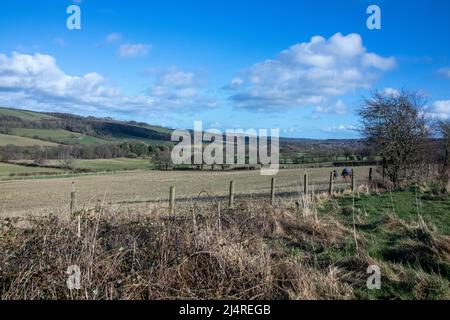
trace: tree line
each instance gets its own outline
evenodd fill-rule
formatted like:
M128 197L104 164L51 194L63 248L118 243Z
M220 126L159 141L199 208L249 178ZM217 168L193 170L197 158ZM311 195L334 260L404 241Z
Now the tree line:
M168 154L170 147L162 145L158 146L148 145L141 142L124 142L120 143L99 145L76 145L72 146L62 145L51 147L34 146L26 147L11 145L0 147L0 161L25 160L33 160L37 164L44 164L48 160L60 160L69 158L74 159L108 159L126 157L130 158L147 157L151 157L157 154L163 153Z

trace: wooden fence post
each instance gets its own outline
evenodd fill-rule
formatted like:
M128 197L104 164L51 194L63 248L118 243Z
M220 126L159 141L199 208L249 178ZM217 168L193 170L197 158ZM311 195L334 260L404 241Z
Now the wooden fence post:
M272 178L271 183L271 206L273 207L275 204L275 180L276 182L275 178Z
M76 212L76 197L75 184L76 183L72 182L72 189L70 197L71 198L70 203L70 210L71 220L77 219L77 237L80 238L81 236L81 214L77 214L76 218L75 216Z
M234 199L235 185L234 181L230 181L229 196L229 207L230 209L234 207Z
M353 169L352 173L351 188L351 189L354 194L355 190L355 173Z
M70 205L70 212L72 219L73 219L75 211L76 211L76 197L75 184L76 183L72 182L72 189L70 197L71 198Z
M330 174L329 187L329 195L332 195L333 193L334 177L334 173L332 170Z
M309 173L305 172L304 177L304 194L306 195L308 192L308 174Z
M169 203L170 213L171 215L174 214L175 210L175 199L176 195L175 194L176 190L175 187L171 186L170 189L170 198Z

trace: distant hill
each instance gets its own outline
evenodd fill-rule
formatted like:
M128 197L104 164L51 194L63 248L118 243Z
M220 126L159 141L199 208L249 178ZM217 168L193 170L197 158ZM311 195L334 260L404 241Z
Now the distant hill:
M41 141L47 141L53 143L52 145L60 144L65 145L98 145L128 141L137 141L145 143L149 145L167 144L170 140L172 130L167 128L133 121L120 121L107 118L86 117L70 114L37 112L26 110L7 108L0 108L0 132L5 136L10 136L10 142L21 141L20 146L30 145L17 138L20 137L30 139L30 144L34 138L36 145L46 145ZM3 137L4 143L8 143L7 139ZM16 137L15 141L12 137Z
M152 168L167 169L171 164L171 148L174 144L171 140L172 129L136 121L121 121L110 118L87 117L65 113L50 113L8 108L0 108L0 162L3 166L3 176L46 172L39 169L55 168L62 170L100 171L117 170L133 170L141 168ZM280 138L280 161L282 165L303 165L308 163L330 165L336 161L350 161L361 158L360 150L362 145L361 140L325 140ZM36 166L38 170L22 169L28 166Z
M97 145L119 143L127 141L140 142L150 145L165 145L170 143L172 129L135 121L121 121L108 118L100 118L89 116L85 117L66 113L50 113L8 108L0 108L0 134L31 139L28 143L33 143L33 138L38 145L46 145L41 142L45 140L54 144L69 145ZM325 140L286 138L280 138L281 149L287 152L312 151L325 151L340 148L356 148L361 146L361 141L356 139L350 140L341 139Z
M47 115L47 114L30 111L17 109L8 108L4 108L0 107L0 116L12 117L22 119L22 120L35 121L45 119L55 119L51 115Z

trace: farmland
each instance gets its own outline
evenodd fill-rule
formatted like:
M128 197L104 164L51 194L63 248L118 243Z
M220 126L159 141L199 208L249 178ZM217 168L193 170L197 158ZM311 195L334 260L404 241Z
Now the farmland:
M117 121L110 119L106 119L90 117L81 117L76 115L55 113L53 114L41 113L19 109L5 108L0 108L0 126L1 132L17 136L48 141L71 146L75 145L84 146L89 146L119 143L126 141L131 141L144 143L150 145L154 145L167 144L170 140L171 129L144 123Z
M51 141L58 143L70 145L82 144L87 145L104 144L111 143L110 141L91 136L85 135L78 133L72 132L65 130L51 130L23 128L16 128L11 130L15 136L19 136Z
M137 159L119 158L114 159L106 159L84 160L76 160L72 166L76 169L83 169L93 171L123 171L144 170L148 170L154 168L149 159Z
M89 172L103 172L124 171L147 170L153 169L153 165L149 159L144 159L140 158L136 159L122 158L116 158L114 159L94 159L90 160L84 159L80 159L74 160L71 166L73 170L77 171L78 170ZM34 172L37 177L42 172L54 172L55 174L67 171L62 169L58 170L57 167L61 167L61 160L50 160L46 161L46 166L38 167L30 166L34 162L31 160L17 160L10 162L10 165L5 164L0 176L9 176L13 177L14 175L23 173L24 167L28 168L27 172L31 176ZM52 171L47 169L50 167L56 169ZM77 172L71 172L75 174Z
M206 191L213 196L226 196L229 189L230 179L236 182L236 196L244 195L248 198L259 195L268 193L270 189L270 177L261 176L259 171L216 172L176 171L137 171L139 172L122 173L110 175L83 176L72 178L44 179L34 180L4 181L0 182L0 187L2 191L1 200L0 214L11 216L48 212L58 212L62 214L67 214L72 180L76 186L79 206L94 207L100 199L102 202L119 204L130 203L145 203L151 201L167 201L170 186L175 186L177 190L177 200L189 200L197 197L202 190ZM297 194L301 189L304 171L296 169L280 170L276 178L277 190L279 194ZM310 190L327 190L330 172L331 168L314 168L308 169ZM359 181L367 181L369 168L365 167L355 168L356 175ZM337 183L336 190L341 190L349 187L348 184Z
M10 135L0 134L0 146L4 146L11 145L26 147L35 146L57 146L57 144L52 142L35 139Z
M34 167L30 167L19 165L4 163L0 163L0 178L6 177L14 175L37 175L47 173L58 174L56 173L61 173L64 171L58 169L52 168Z
M24 110L8 108L0 108L0 115L4 116L13 117L25 120L32 121L47 119L54 119L54 117L46 114L35 112Z

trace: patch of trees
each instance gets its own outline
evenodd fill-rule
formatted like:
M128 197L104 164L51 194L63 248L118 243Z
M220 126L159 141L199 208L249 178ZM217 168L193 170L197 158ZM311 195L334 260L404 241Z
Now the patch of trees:
M141 157L148 157L152 155L156 152L155 147L138 142L125 142L118 144L94 145L84 145L66 146L62 145L55 147L43 147L37 146L27 147L23 147L12 145L8 145L0 148L0 161L25 160L32 160L39 164L45 164L45 160L78 159L109 159L123 157L128 157L132 158Z
M44 119L31 121L19 118L8 116L0 115L0 127L10 130L12 128L42 129L47 130L65 130L69 131L88 135L97 136L97 134L90 125L90 124L82 119Z
M155 153L153 158L153 162L158 166L156 167L160 170L167 170L173 165L171 157L171 151L169 147L161 146L160 146L156 148Z
M116 136L119 137L132 137L137 138L159 140L166 141L170 141L170 135L152 130L147 128L137 126L126 123L117 122L97 121L88 122L90 125L97 134L101 136L112 137Z

